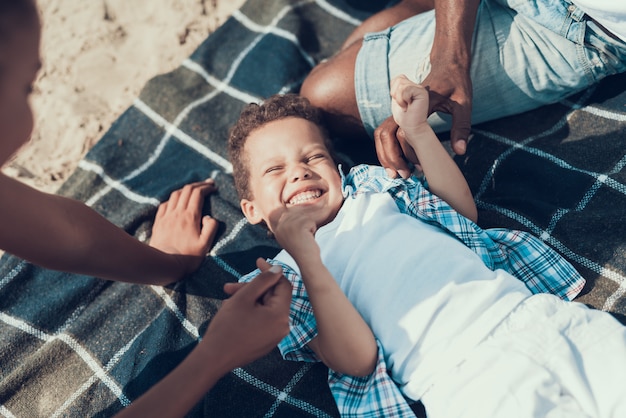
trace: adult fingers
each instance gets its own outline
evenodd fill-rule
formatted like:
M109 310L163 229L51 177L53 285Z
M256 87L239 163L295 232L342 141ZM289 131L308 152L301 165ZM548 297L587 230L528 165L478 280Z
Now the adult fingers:
M216 236L219 224L217 220L206 214L202 219L202 225L200 235L202 240L206 243L207 249L211 246Z
M240 290L247 285L248 285L248 283L228 282L230 283L225 283L223 289L225 293L231 296L238 292Z
M266 292L270 291L277 284L281 277L283 277L281 266L272 266L265 271L263 271L256 277L245 287L237 292L241 296L253 301L257 301L261 300Z
M197 209L199 210L202 206L207 195L216 191L217 187L213 179L208 179L204 181L191 184L191 187L185 203L188 208Z
M168 201L161 203L157 209L157 211L155 217L155 222L156 222L166 214L168 210Z
M467 104L465 105L459 105L454 107L452 118L451 141L451 145L455 153L459 155L465 154L471 129L471 104Z
M208 194L216 190L216 186L213 179L206 179L208 180L188 184L178 191L179 193L177 201L177 205L182 209L199 209L202 207L204 199Z
M404 177L410 172L408 165L403 156L403 153L397 137L398 127L393 117L389 117L375 130L374 135L376 151L379 161L383 167L393 174L397 173Z
M256 259L256 264L257 268L263 272L267 271L268 269L272 267L272 264L271 264L264 259L259 257L259 258Z
M291 304L292 286L290 282L283 276L282 276L274 287L273 290L273 296L270 300L280 306L288 312Z
M213 179L208 179L203 181L186 184L185 186L172 192L168 200L168 210L194 208L200 208L206 195L216 190L217 188Z
M407 160L415 164L420 163L414 150L408 143L404 131L400 128L397 133L398 142L403 152L405 161ZM407 175L403 175L403 178L408 178L411 172L405 174Z

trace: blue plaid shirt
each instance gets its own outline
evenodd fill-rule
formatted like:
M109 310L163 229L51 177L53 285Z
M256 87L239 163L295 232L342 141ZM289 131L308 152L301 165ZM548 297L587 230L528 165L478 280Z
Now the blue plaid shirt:
M392 196L400 211L430 224L435 225L455 236L482 258L485 265L491 269L503 269L523 281L532 293L551 293L570 301L582 290L585 282L578 272L561 256L533 235L525 232L499 228L485 230L459 214L443 200L429 192L424 182L414 177L407 180L389 178L382 167L361 165L353 168L343 180L344 195L367 193L388 193ZM342 417L405 417L414 415L408 403L390 377L384 361L383 348L378 342L378 363L373 373L365 377L356 377L342 374L329 370L328 382ZM291 332L278 345L285 359L299 361L320 361L307 345L310 340L317 335L316 321L302 280L292 268L276 259L269 262L281 265L285 275L293 285L291 312ZM257 269L239 280L250 281L260 272Z

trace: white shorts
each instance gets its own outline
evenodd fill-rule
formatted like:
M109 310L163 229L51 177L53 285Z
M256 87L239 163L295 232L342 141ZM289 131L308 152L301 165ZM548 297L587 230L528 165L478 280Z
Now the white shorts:
M563 301L552 295L540 294L531 297L520 305L486 340L469 353L466 360L436 382L421 399L429 418L481 417L531 418L540 417L578 417L609 418L626 417L626 328L608 313L588 308L583 304Z

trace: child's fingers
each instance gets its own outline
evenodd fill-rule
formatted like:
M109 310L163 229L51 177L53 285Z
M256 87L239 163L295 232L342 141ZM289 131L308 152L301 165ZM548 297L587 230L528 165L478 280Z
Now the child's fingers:
M393 99L400 108L405 112L411 101L411 94L407 94L406 83L407 79L405 77L401 78L395 78L391 90L391 95Z
M393 98L402 109L406 111L407 107L415 100L423 99L428 94L426 89L422 86L411 81L404 75L399 75L392 80L390 87L390 91Z
M404 108L406 111L406 109L413 101L416 97L415 95L416 93L415 89L411 88L410 86L406 86L405 88L401 90L401 94L402 100L404 104Z

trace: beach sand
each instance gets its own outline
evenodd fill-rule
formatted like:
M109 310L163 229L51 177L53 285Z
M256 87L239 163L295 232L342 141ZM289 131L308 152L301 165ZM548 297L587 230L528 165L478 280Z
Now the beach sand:
M154 76L175 69L212 32L243 4L242 0L38 0L42 24L41 56L43 65L35 84L31 102L35 117L35 127L31 139L3 169L6 174L43 191L55 192L74 170L81 158L97 142L119 115L129 107L146 82Z

